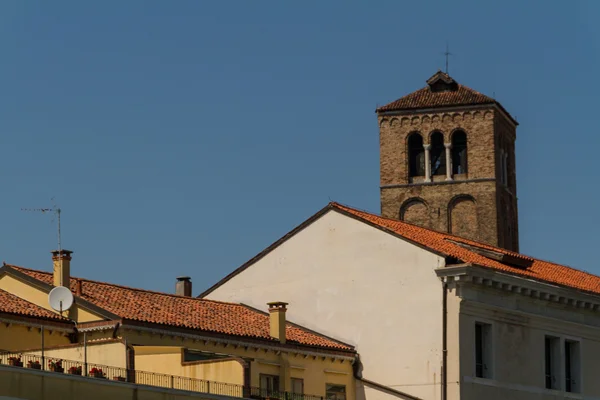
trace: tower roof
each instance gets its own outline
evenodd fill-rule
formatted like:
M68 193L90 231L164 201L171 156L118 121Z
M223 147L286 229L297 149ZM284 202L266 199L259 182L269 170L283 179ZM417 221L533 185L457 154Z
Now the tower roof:
M446 73L438 70L434 75L427 80L427 86L404 96L392 102L376 109L377 113L383 112L407 110L413 110L429 108L438 108L454 106L487 105L496 105L501 108L514 123L517 124L513 117L494 99L459 83Z

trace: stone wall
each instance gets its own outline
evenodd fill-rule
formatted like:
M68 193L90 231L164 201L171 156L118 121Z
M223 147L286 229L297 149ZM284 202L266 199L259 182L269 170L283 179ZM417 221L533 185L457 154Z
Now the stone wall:
M460 110L432 112L399 113L395 115L379 115L380 137L380 160L381 214L386 217L400 219L421 226L458 235L502 247L518 250L518 234L516 192L516 173L514 151L516 129L510 120L493 105L474 107L464 107ZM459 130L465 131L467 138L467 172L448 179L444 174L431 177L432 182L426 182L425 177L410 177L408 167L408 137L416 132L421 135L425 146L431 143L431 135L435 132L443 133L444 143L451 144L453 133ZM508 155L508 181L506 185L499 182L501 166L500 146ZM504 204L501 209L500 202Z

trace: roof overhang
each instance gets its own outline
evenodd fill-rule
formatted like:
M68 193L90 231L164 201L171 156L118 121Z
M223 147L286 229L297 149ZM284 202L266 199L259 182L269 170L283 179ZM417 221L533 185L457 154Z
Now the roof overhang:
M317 357L327 357L343 361L349 361L353 362L356 358L356 350L346 350L288 343L282 344L276 341L271 341L264 339L241 336L228 335L189 328L177 327L166 325L123 319L121 323L120 329L153 334L161 336L174 337L196 341L203 341L205 344L212 343L223 345L226 349L229 345L236 348L244 347L270 351L289 353Z
M600 310L600 296L572 288L558 285L539 280L524 277L520 275L514 275L489 268L472 264L457 264L436 269L436 274L450 287L455 287L463 285L474 285L486 287L528 297L571 306L576 308L596 311Z

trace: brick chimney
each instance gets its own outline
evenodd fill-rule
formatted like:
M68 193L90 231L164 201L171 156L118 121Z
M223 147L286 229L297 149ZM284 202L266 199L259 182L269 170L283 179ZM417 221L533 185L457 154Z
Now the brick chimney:
M53 269L53 282L54 286L62 286L70 288L70 264L72 251L66 250L55 250L52 251Z
M287 307L288 303L282 302L268 302L270 317L270 336L280 341L281 344L286 343L286 315Z
M182 277L177 277L176 288L176 295L191 297L192 295L192 285L191 278L186 276L180 276Z

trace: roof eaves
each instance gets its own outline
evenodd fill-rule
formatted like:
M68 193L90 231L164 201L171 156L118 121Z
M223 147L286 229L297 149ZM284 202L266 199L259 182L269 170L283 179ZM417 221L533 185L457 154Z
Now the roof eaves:
M327 340L329 340L343 346L347 346L349 349L347 350L354 350L355 346L341 341L308 328L299 324L293 322L287 319L285 323L295 327ZM269 315L269 314L259 309L253 307L243 303L239 303L243 306L255 312L260 313L264 315ZM320 348L332 348L328 346L310 345L306 344L305 346L315 347Z
M5 322L11 322L28 326L37 327L41 326L40 321L43 321L43 325L48 329L51 330L55 329L67 332L73 332L75 328L74 322L70 320L61 320L56 318L41 317L2 311L4 312L0 312L0 321Z
M305 352L309 351L313 353L324 353L337 355L345 357L354 357L357 352L353 349L347 349L332 347L310 345L298 343L287 343L283 344L276 340L271 340L260 337L229 334L207 330L202 330L195 328L189 328L164 324L147 322L129 319L123 319L121 325L124 329L135 329L171 335L175 334L185 337L201 338L207 340L211 340L224 343L231 343L239 345L257 346L262 348L266 347L276 349L293 349ZM169 328L167 332L164 328Z

